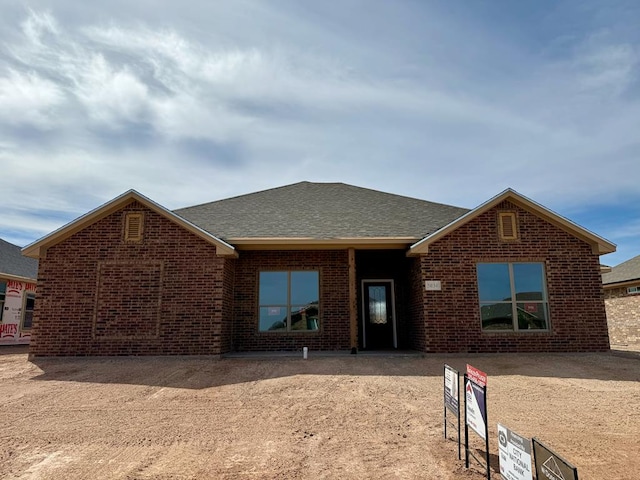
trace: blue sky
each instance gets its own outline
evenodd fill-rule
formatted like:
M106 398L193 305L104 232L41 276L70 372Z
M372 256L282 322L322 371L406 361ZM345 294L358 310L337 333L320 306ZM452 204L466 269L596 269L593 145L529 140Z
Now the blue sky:
M533 2L491 1L458 2L350 0L327 2L293 0L167 1L76 2L66 0L21 2L0 0L0 190L3 194L0 237L23 246L131 188L172 209L301 181L337 181L469 208L473 208L509 187L617 244L619 252L602 257L602 262L613 266L640 253L640 3L635 1Z

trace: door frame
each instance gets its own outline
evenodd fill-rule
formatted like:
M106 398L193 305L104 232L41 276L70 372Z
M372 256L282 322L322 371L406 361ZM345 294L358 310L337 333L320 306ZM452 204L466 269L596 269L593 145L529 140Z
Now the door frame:
M363 349L366 349L366 320L365 307L365 286L369 283L388 283L390 286L390 295L392 319L393 341L393 348L398 349L397 340L396 315L395 300L395 288L393 279L361 279L362 321L362 345Z

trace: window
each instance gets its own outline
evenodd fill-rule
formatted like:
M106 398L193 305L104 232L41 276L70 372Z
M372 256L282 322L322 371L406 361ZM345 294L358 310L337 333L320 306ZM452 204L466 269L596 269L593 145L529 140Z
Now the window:
M29 329L32 327L33 319L33 315L35 300L35 293L27 292L25 298L25 303L23 312L23 324L22 329Z
M543 263L478 263L477 269L478 286L482 327L483 331L517 331L548 330L548 304L544 276Z
M259 330L264 332L269 331L289 332L294 331L317 331L319 327L319 271L266 271L260 272L259 283Z
M2 322L3 315L4 311L4 307L6 290L6 282L0 282L0 322Z
M627 289L627 293L630 294L636 294L640 293L640 288L639 286L635 286L633 287L628 287Z

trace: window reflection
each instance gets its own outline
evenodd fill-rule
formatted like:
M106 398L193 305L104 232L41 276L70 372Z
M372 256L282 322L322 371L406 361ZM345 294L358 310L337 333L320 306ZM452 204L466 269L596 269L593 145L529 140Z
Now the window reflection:
M259 331L319 331L319 271L292 271L290 272L261 272L259 282Z
M373 324L386 324L388 320L387 310L386 289L384 286L368 286L369 304L369 322Z
M510 331L535 330L547 330L549 323L548 305L544 283L544 269L542 263L496 263L494 264L478 264L477 269L481 319L483 330L506 330Z

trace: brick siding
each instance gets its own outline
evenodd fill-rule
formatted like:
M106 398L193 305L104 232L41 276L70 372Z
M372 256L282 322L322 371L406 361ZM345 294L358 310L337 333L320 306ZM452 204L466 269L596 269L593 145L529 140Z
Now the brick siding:
M38 288L30 353L35 356L78 355L124 355L219 354L229 350L231 342L230 327L234 260L217 256L215 247L137 202L133 202L122 209L111 214L50 248L39 262ZM144 233L142 242L124 242L124 217L127 212L144 212Z
M38 285L31 350L33 356L78 355L221 354L229 351L300 350L304 345L313 350L350 350L348 250L302 251L241 251L237 260L217 256L215 247L135 201L49 248L39 263ZM401 251L356 252L359 315L361 319L361 279L366 278L394 278L399 347L431 352L606 351L609 344L598 258L589 245L544 220L506 201L431 245L427 254L407 259ZM477 262L527 262L542 262L545 266L550 315L550 332L483 332L481 328L476 273ZM319 332L258 332L258 278L261 270L308 270L320 271ZM517 212L519 240L500 241L497 221L498 211ZM144 232L142 242L124 242L125 213L144 212ZM424 280L441 280L442 291L424 291Z
M640 286L640 283L633 285L629 285L622 287L605 288L605 305L609 330L609 334L612 345L633 346L640 346L640 294L631 294L627 293L627 286Z
M346 350L350 348L350 326L349 317L348 254L347 250L328 250L326 251L242 251L236 262L236 278L234 291L235 305L233 343L233 350L240 351L280 350L285 351L301 350L304 345L313 350ZM311 332L258 332L258 308L259 272L264 270L281 271L306 270L318 270L320 277L319 331Z
M548 222L509 202L505 201L430 246L429 252L420 258L421 280L441 280L442 291L421 291L423 315L415 304L415 290L411 310L414 316L413 324L419 324L420 316L424 315L425 333L417 332L415 349L431 352L499 352L574 351L607 351L609 344L599 265L599 257L592 252L591 246ZM477 262L529 262L544 262L550 314L550 332L482 332L480 318L476 266ZM519 239L515 241L500 241L497 218L498 211L517 211Z

